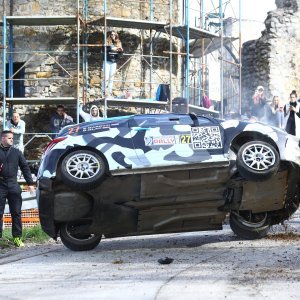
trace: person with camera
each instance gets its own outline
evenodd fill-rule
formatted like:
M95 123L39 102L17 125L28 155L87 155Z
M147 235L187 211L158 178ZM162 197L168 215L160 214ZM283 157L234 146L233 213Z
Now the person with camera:
M252 106L251 115L255 117L260 121L263 119L264 120L267 118L265 114L266 113L266 109L267 101L264 92L264 87L262 86L258 86L253 96L252 97L253 103L252 101Z
M293 90L290 95L290 101L284 107L285 125L286 123L285 128L286 132L292 135L296 136L300 138L300 104L297 100L297 94L295 90Z
M12 230L13 242L16 247L23 247L24 245L21 238L22 234L21 208L22 204L21 189L17 181L18 168L20 168L29 187L29 191L33 193L35 189L30 169L25 158L20 150L13 147L13 141L14 135L10 130L5 130L1 133L0 156L0 238L2 238L3 221L3 217L6 201L7 198L12 220Z
M115 31L111 31L107 33L106 54L106 61L104 57L103 64L103 68L105 76L104 80L102 82L102 93L105 95L112 95L113 79L114 75L117 69L117 61L122 57L123 53L122 43L121 42L118 35Z

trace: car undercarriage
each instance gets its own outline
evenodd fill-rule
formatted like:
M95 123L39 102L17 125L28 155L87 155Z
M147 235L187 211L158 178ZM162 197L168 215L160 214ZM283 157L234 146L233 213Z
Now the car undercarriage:
M88 250L90 247L80 245L85 239L93 241L93 237L98 237L100 241L102 235L110 237L166 233L175 232L213 230L220 230L226 217L230 212L230 225L234 232L241 237L248 239L260 238L266 235L270 226L284 221L295 212L299 205L299 167L292 164L286 164L278 173L267 180L258 182L248 181L239 176L234 167L225 166L205 167L197 169L186 169L174 171L156 172L123 176L108 176L97 188L84 192L74 191L63 184L59 177L50 182L40 182L40 196L43 200L40 205L49 207L42 207L42 211L48 211L47 215L42 220L42 227L51 237L56 238L60 229L60 235L66 246L74 250Z

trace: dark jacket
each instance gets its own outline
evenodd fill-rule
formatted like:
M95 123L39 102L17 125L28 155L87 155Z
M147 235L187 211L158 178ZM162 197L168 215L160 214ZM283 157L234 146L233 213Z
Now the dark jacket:
M115 46L113 45L111 46L107 46L107 61L113 62L114 63L118 61L118 60L122 58L123 54L123 51L119 51L111 50L115 48Z
M53 133L57 133L64 127L68 125L74 124L73 119L72 117L66 114L64 115L66 116L61 116L56 113L51 118L51 130Z
M15 148L11 147L3 147L1 144L0 149L0 177L2 177L2 179L17 180L18 166L21 170L26 181L29 185L33 184L33 180L32 178L30 169L24 156L21 152L21 151Z

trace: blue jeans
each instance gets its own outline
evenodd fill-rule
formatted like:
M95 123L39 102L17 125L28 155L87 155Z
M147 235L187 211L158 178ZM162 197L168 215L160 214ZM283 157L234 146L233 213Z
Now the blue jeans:
M276 127L278 127L282 129L284 129L284 112L282 111L276 111L275 115Z
M104 93L104 90L108 95L112 94L113 80L113 78L117 68L117 62L103 61L103 69L105 74L105 78L102 82L102 93ZM106 92L106 88L107 86L107 90ZM105 85L106 82L106 87Z

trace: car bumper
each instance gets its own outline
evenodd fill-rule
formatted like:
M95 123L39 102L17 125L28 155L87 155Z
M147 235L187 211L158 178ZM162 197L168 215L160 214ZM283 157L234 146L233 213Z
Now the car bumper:
M57 237L57 230L54 221L54 199L52 191L52 180L48 178L40 178L38 182L37 197L39 212L40 223L43 230L43 231L47 233L50 237L55 238Z
M288 137L286 140L285 146L284 149L281 154L282 159L295 163L299 166L300 166L300 143L299 138L296 137L291 135L288 135Z

